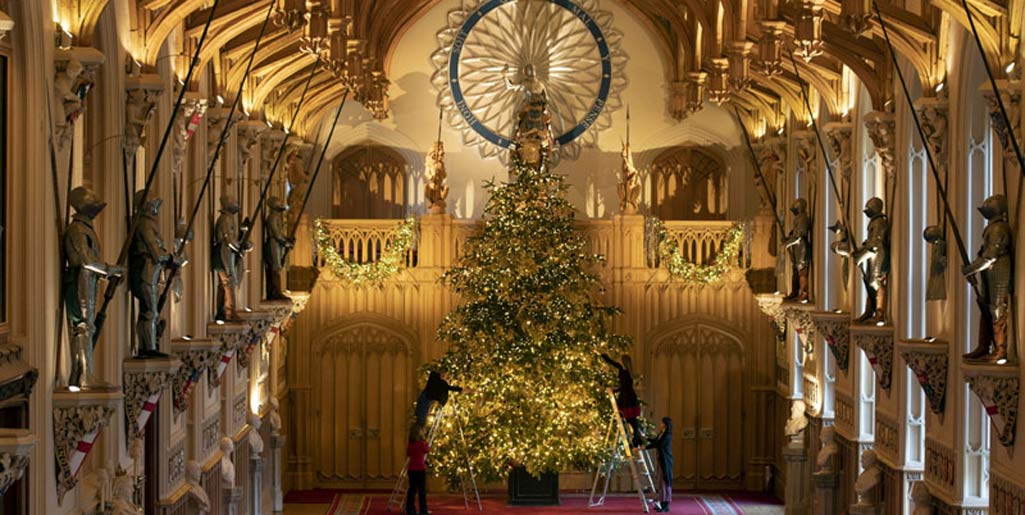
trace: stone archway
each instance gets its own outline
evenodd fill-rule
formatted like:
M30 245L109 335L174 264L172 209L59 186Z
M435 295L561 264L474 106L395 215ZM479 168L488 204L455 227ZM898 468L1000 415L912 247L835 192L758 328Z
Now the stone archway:
M656 421L668 414L674 421L673 447L675 456L674 476L680 489L696 489L743 488L745 464L744 433L746 393L744 347L743 340L722 322L703 318L689 317L680 324L673 324L649 339L653 351L649 361L649 387L650 414Z
M391 484L398 476L404 461L410 407L413 402L416 384L414 380L415 358L413 350L416 339L395 321L367 314L337 324L314 344L311 384L313 388L313 448L318 450L312 457L314 479L318 487L360 486L365 487L378 487Z

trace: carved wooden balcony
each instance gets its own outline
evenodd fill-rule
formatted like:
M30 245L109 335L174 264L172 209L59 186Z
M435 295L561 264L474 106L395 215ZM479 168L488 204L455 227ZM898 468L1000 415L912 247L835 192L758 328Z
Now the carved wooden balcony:
M850 314L839 310L832 311L814 311L809 314L817 332L822 334L836 362L837 368L845 372L848 370L850 357Z
M971 390L979 399L985 407L996 434L1003 445L1009 448L1013 446L1015 439L1020 390L1020 367L1016 365L981 364L965 361L962 365L962 371Z
M948 379L949 346L948 342L931 338L923 339L903 339L898 341L897 350L914 373L923 390L932 412L936 414L943 414L945 406L945 397Z

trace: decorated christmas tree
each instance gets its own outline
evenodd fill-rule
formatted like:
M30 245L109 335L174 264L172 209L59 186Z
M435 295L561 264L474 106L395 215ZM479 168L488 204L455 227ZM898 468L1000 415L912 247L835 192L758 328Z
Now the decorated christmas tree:
M603 257L588 253L588 244L574 222L574 211L565 197L567 186L563 177L549 172L546 152L533 152L534 161L517 152L513 157L511 183L486 185L491 195L477 232L469 238L459 265L442 278L464 301L444 319L437 334L450 348L439 361L428 366L442 370L452 384L466 389L454 397L465 432L465 450L454 427L438 432L430 458L438 474L456 477L464 472L468 455L477 477L486 481L506 478L511 466L521 465L532 474L594 467L601 456L604 430L613 413L605 390L614 384L615 374L599 358L600 351L617 356L629 347L629 339L609 333L610 318L618 312L601 301L602 286L596 269Z

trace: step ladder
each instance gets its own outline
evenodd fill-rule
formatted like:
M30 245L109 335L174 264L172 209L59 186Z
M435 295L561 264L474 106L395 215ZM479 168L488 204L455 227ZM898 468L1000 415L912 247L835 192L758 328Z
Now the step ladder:
M613 391L609 389L608 394L613 410L612 417L607 425L605 437L603 441L609 455L596 471L588 507L595 507L604 505L612 478L624 461L628 466L632 482L640 500L645 513L649 513L655 500L647 494L655 495L655 488L652 472L654 468L649 452L643 448L632 448L630 439L627 434L623 418L619 414L619 409ZM599 495L599 483L602 487Z
M427 439L428 446L433 450L435 437L440 429L445 427L444 420L451 417L458 432L462 454L465 458L469 477L461 476L459 479L466 509L470 509L469 498L469 490L472 489L478 510L482 512L482 506L474 472L469 457L461 419L457 416L458 410L454 400L445 405L438 405L432 408L431 413L428 417L428 423L429 429ZM399 476L389 498L386 510L391 512L394 506L399 513L405 510L406 495L408 490L408 472L409 458L407 457Z

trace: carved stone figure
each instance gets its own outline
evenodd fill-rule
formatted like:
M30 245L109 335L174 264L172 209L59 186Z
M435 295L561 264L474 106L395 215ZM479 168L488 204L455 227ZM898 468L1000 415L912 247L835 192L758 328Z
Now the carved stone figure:
M287 250L293 246L293 242L288 236L285 228L286 222L285 218L288 207L277 197L270 197L267 202L268 212L264 221L264 234L263 255L266 283L266 299L271 300L285 300L289 298L283 294L281 282L281 273L283 269Z
M979 209L980 213L987 219L987 225L983 232L983 242L976 258L961 270L967 279L977 285L982 299L988 310L981 321L977 347L963 357L970 359L981 359L999 363L1006 360L1008 319L1012 291L1013 263L1013 233L1008 222L1006 197L1000 193L987 198Z
M269 402L270 406L269 419L272 435L279 435L282 428L282 420L280 414L278 400L272 396Z
M621 213L625 215L637 214L639 196L641 191L640 175L634 164L631 151L628 143L624 143L621 154L622 158L622 174L621 181L618 186L618 191L620 199L620 203Z
M174 266L179 264L166 249L160 233L158 216L162 200L151 194L144 198L144 191L140 190L134 195L133 204L139 212L139 221L130 246L129 263L129 285L132 295L138 302L138 315L136 326L138 345L137 357L166 357L167 355L159 351L157 323L159 317L158 302L162 274L166 266Z
M84 67L78 59L72 57L66 63L63 70L58 71L54 78L54 84L57 112L54 113L56 123L62 125L74 122L83 109L81 98L76 90L79 78L84 71Z
M788 300L795 300L806 303L809 299L809 268L811 261L811 222L807 208L807 200L798 197L793 203L791 209L792 216L791 229L784 242L784 246L789 249L791 257L791 267L792 273L790 294L786 296Z
M785 434L792 442L803 438L804 432L808 424L808 419L806 415L806 403L802 400L794 400L791 405L791 413L784 430Z
M221 466L222 481L225 488L232 488L235 486L236 472L232 457L234 450L234 441L229 437L226 436L220 439L220 450L222 451Z
M512 82L508 77L508 65L504 69L506 88L524 92L524 100L518 112L514 139L516 152L520 161L525 164L536 167L541 165L542 159L547 160L551 155L554 145L554 141L550 124L551 117L547 104L547 93L544 86L537 77L533 65L528 64L521 70L522 80L517 84Z
M133 477L123 471L119 471L115 476L113 483L112 510L110 515L143 515L143 510L134 503L134 484Z
M250 452L252 456L257 456L262 454L264 449L264 442L259 432L262 422L259 415L251 412L248 417L248 423L251 428L247 436L250 448Z
M817 455L816 461L817 467L819 472L834 472L836 468L836 457L839 452L839 448L835 439L835 429L831 426L824 426L820 432L820 441L821 447Z
M128 88L125 109L125 146L129 153L129 158L133 158L138 147L142 144L145 128L154 112L158 93L152 90L140 88Z
M936 225L927 226L923 233L923 238L931 247L926 295L926 300L947 300L946 288L947 250L947 244L941 227Z
M843 286L846 291L849 275L849 262L852 250L851 245L851 238L849 232L839 219L834 224L828 227L830 231L837 235L837 239L830 244L830 248L833 253L841 257L841 271L843 279Z
M288 180L290 188L287 197L287 201L288 205L293 206L298 205L305 194L306 189L309 183L309 176L300 149L296 148L286 155L286 162L288 173Z
M201 464L194 460L189 460L186 465L186 485L188 488L187 494L193 502L199 514L208 514L211 510L211 502L209 496L201 484L202 470Z
M429 212L433 214L440 214L445 212L446 204L449 188L446 183L447 175L444 160L445 154L443 142L439 140L434 142L425 162L425 198L428 203Z
M890 222L885 214L883 201L876 196L867 201L863 212L869 219L866 238L854 257L855 261L859 266L867 262L865 283L867 291L865 311L857 320L861 322L873 322L879 324L885 323L888 276L890 269Z
M101 263L99 239L93 227L93 220L107 205L93 191L84 187L77 187L69 194L69 202L76 213L64 233L63 242L67 265L62 275L64 286L64 299L71 336L71 370L69 380L69 386L80 387L87 386L92 380L93 361L92 356L98 281L100 277L120 277L124 271L119 267Z
M235 311L235 290L239 283L238 268L238 259L242 253L239 228L237 218L241 208L238 202L233 196L225 194L220 198L221 209L215 225L214 244L212 260L213 269L218 279L217 303L216 320L238 320Z
M862 454L862 461L863 471L858 475L854 486L857 497L857 506L874 506L878 503L877 488L881 482L882 472L877 461L876 451L867 448Z

